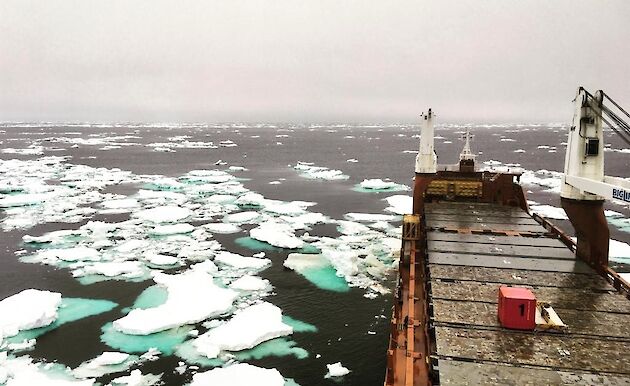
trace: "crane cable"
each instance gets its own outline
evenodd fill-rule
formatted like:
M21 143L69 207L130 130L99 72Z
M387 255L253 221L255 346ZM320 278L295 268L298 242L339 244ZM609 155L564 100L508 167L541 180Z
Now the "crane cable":
M623 141L630 145L630 125L608 107L604 105L603 100L600 102L591 94L585 89L583 89L589 99L590 98L600 106L601 112L595 109L591 109L618 135L620 136ZM620 111L630 119L630 114L625 110L610 97L602 91L602 95L616 107ZM601 114L604 113L612 121L612 123Z

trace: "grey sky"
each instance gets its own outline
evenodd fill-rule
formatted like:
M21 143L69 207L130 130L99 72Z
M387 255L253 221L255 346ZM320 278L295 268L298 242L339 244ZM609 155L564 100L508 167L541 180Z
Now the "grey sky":
M175 121L198 122L237 121L310 121L410 122L429 105L446 121L526 122L571 121L572 99L579 84L592 89L601 88L630 108L630 22L630 1L510 1L455 1L335 0L102 1L2 0L0 4L0 121Z

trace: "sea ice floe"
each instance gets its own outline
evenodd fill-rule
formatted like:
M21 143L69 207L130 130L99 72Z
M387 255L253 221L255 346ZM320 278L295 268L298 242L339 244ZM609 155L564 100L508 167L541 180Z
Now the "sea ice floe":
M294 235L294 228L288 224L279 222L274 220L270 220L261 224L256 228L250 230L250 236L254 239L265 242L271 245L282 248L295 249L303 247L305 243L300 239Z
M368 226L355 222L351 221L337 220L338 227L338 231L345 235L350 235L363 234L363 235L371 233L375 234L375 232L372 232Z
M346 213L345 218L351 221L363 222L392 221L398 221L402 219L398 216L381 214L361 213Z
M348 284L343 277L339 277L330 262L320 254L310 254L290 253L283 265L288 268L297 272L319 288L326 290L338 292L345 292L349 290Z
M264 302L259 304L253 305L239 311L228 321L198 337L192 343L198 352L209 358L215 358L223 351L239 351L252 348L263 342L282 336L293 334L293 328L282 321L282 310L270 303Z
M17 335L6 338L9 350L14 350L10 347L16 348L16 346L27 342L34 342L36 338L48 332L53 330L61 325L87 317L100 314L111 310L117 306L117 304L106 300L71 298L62 298L61 302L57 310L57 316L52 323L42 327L20 331ZM0 336L0 341L3 339Z
M157 307L145 309L134 309L127 315L115 321L112 326L118 331L126 334L139 335L147 335L175 327L198 322L224 313L230 310L233 302L238 295L235 291L219 287L213 282L213 277L202 270L191 270L181 274L171 275L156 273L154 277L154 281L168 290L168 297L165 303Z
M195 229L195 227L187 223L180 223L182 224L164 225L158 225L148 232L154 235L160 236L178 234L184 234L193 232Z
M139 218L145 221L156 223L173 222L177 222L187 218L191 216L193 212L189 209L176 206L170 205L168 206L162 206L143 210L135 214Z
M262 386L285 386L285 380L277 369L269 369L257 367L246 363L236 363L223 368L217 368L201 373L194 374L192 381L188 386L203 386L207 385L218 386L253 385Z
M112 380L108 386L150 386L155 385L159 383L162 375L144 374L138 369L132 371L129 375L116 378Z
M47 326L53 323L57 318L57 310L61 304L61 294L56 292L44 291L33 289L28 289L16 294L8 297L0 301L0 336L5 338L17 335L20 331L33 329Z
M300 171L300 175L303 177L312 179L335 180L345 180L349 178L349 176L343 174L343 172L339 170L330 169L326 167L319 166L315 166L311 163L304 162L298 161L298 163L292 167L296 170Z
M239 224L248 223L252 223L261 216L258 212L250 211L241 212L227 215L222 220L228 223L235 223Z
M82 246L78 246L74 247L61 249L53 248L40 250L35 255L30 256L30 260L50 265L55 265L61 262L92 261L98 261L102 258L100 252L93 248Z
M135 208L140 205L137 199L133 198L123 198L125 199L120 199L106 200L101 203L101 206L106 209L110 209L123 210L121 209L130 210Z
M137 356L119 352L103 352L102 354L93 359L82 363L72 371L73 375L78 378L97 378L107 374L118 372L126 371L138 360Z
M73 270L72 275L79 278L94 275L100 275L107 278L122 279L143 279L147 278L148 272L147 268L140 261L112 261L110 262L98 262L79 268Z
M234 268L238 269L253 270L257 271L265 268L271 264L271 260L267 258L258 258L243 256L235 253L224 251L219 251L215 256L215 262L224 265Z
M213 233L226 234L236 233L241 231L241 229L238 225L227 223L209 223L203 225L203 229L204 228Z
M176 265L180 263L180 259L176 256L168 255L153 253L147 253L144 255L144 259L151 264L159 266L171 266Z
M6 352L0 352L0 376L6 377L5 382L0 383L9 386L32 386L36 385L57 386L91 386L95 383L94 379L79 380L72 375L69 369L61 365L53 363L38 363L28 356L21 356L16 358L8 357Z
M533 171L525 170L521 177L521 183L525 185L536 185L547 189L544 189L551 192L559 193L561 188L562 180L563 173L553 171L545 170L541 170Z
M389 212L394 213L399 215L410 214L413 212L413 197L404 195L394 195L384 199L390 205L385 210Z
M350 370L342 365L341 362L337 362L333 364L328 364L326 365L328 370L328 372L325 377L327 378L332 377L340 377L346 375L350 372Z
M411 190L407 186L396 183L392 181L385 181L381 179L365 179L355 188L361 191L383 192L381 191L402 191Z
M610 260L620 263L630 264L630 245L624 242L618 241L619 240L610 239L609 244L609 256Z
M229 288L236 290L249 291L265 291L270 289L271 285L269 281L258 277L249 275L245 275L236 280L229 285Z

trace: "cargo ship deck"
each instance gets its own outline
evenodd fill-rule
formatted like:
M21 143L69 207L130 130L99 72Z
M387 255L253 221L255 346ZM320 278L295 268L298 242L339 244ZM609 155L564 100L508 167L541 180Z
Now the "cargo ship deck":
M477 385L484 384L507 385L576 385L581 384L630 385L630 303L624 282L617 288L583 261L576 259L573 241L547 221L518 207L480 202L440 201L425 203L423 216L407 216L403 227L403 243L410 242L401 252L401 269L393 315L386 385ZM568 327L565 331L529 331L511 330L501 327L497 317L498 289L503 285L530 288L539 301L549 302Z
M630 385L630 301L583 261L576 260L574 251L522 209L483 203L447 202L425 204L430 334L435 346L431 356L440 384L464 385L493 384L509 385L582 384ZM564 332L533 332L509 330L501 327L497 319L497 292L501 284L530 288L539 300L550 303L569 328Z
M630 284L608 266L610 231L604 213L604 199L619 199L621 192L630 194L630 181L622 178L603 176L602 90L594 96L580 87L576 99L576 112L569 138L560 201L575 232L577 242L544 218L530 213L518 170L477 170L470 146L471 134L466 132L459 164L438 166L433 144L433 117L431 108L424 116L414 179L412 214L404 215L398 277L391 320L385 386L470 385L630 385ZM510 293L519 295L507 300ZM594 170L602 175L595 179Z

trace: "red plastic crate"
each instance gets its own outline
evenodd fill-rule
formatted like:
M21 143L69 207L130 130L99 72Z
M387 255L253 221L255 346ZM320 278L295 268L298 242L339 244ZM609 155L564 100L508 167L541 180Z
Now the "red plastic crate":
M499 290L498 317L501 325L506 328L524 330L534 330L536 324L535 320L536 312L536 299L532 291L526 288L501 286Z

